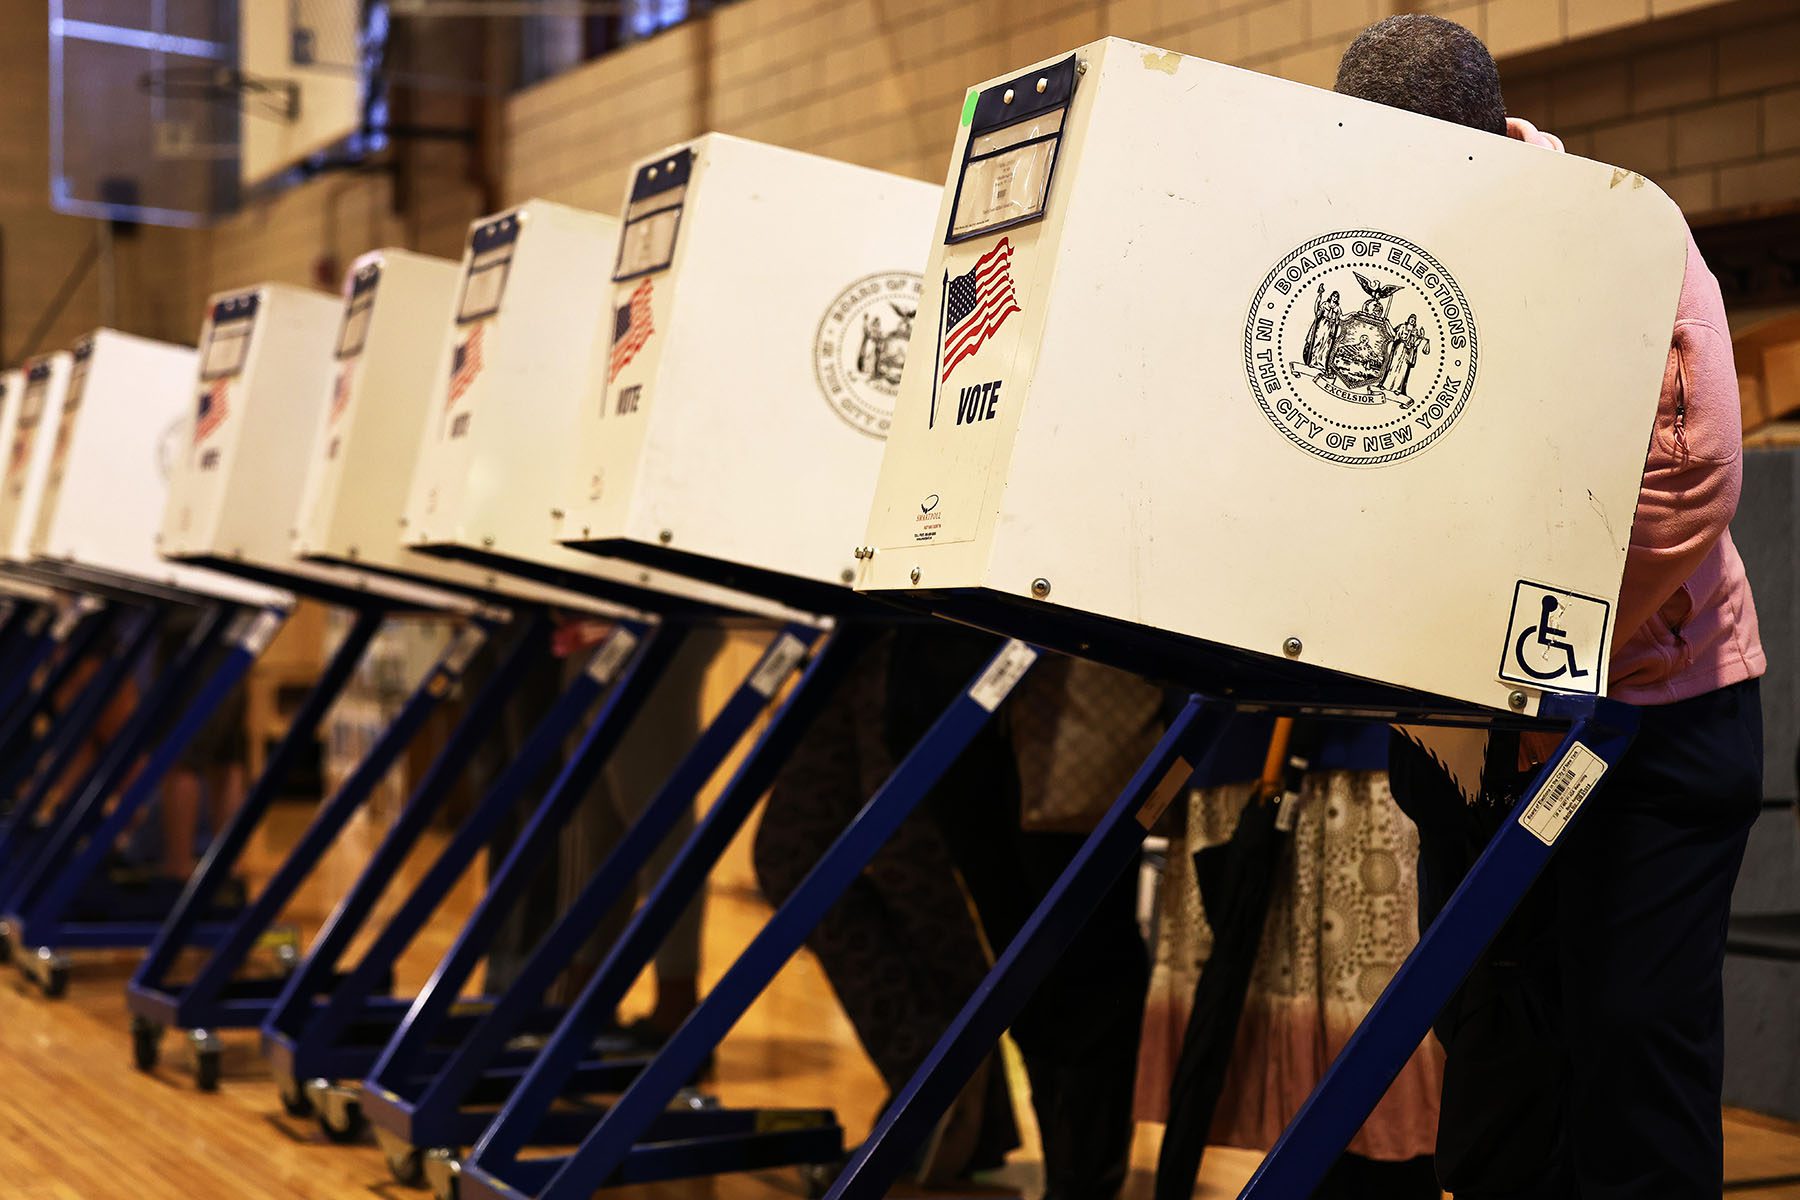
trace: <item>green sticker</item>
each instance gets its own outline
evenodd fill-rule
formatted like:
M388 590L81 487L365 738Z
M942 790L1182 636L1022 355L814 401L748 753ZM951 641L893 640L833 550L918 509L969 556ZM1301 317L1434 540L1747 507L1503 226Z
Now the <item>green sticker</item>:
M961 116L960 125L969 126L978 101L979 95L977 91L971 90L966 97Z

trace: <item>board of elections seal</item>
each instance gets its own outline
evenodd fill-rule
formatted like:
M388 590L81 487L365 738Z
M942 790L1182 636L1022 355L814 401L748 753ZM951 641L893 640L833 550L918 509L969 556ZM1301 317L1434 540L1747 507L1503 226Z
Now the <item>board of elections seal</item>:
M1452 427L1462 414L1475 382L1478 342L1475 321L1460 285L1437 259L1415 244L1386 233L1359 229L1317 237L1286 255L1268 274L1252 301L1244 332L1245 370L1258 404L1273 425L1302 450L1343 465L1372 466L1396 462L1423 451Z
M860 278L836 297L819 323L813 350L815 374L823 395L841 417L860 431L882 439L888 434L922 287L922 275L909 272L884 272Z

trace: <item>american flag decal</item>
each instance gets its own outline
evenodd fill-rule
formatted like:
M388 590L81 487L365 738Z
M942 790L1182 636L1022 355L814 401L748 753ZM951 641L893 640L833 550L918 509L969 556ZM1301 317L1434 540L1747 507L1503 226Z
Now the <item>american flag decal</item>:
M453 407L474 383L483 366L482 348L485 322L477 322L466 338L456 346L453 358L453 367L446 407Z
M609 377L609 384L616 379L621 370L632 361L653 333L651 306L652 292L652 281L646 277L633 292L627 304L616 309Z
M228 412L228 380L221 379L213 383L199 394L194 439L196 446L223 424Z
M940 379L947 381L955 367L963 360L975 354L990 336L999 330L1011 314L1020 312L1010 272L1012 249L1009 238L1003 238L979 259L971 270L946 281L945 326Z
M342 415L348 404L352 371L347 365L339 370L335 384L329 412L329 424L335 424Z

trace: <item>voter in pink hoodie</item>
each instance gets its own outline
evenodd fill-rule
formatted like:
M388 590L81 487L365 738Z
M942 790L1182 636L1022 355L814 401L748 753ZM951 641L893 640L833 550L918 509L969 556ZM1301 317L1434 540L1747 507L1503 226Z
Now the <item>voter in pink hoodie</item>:
M1742 460L1739 398L1720 290L1690 237L1684 279L1625 568L1608 694L1642 707L1642 730L1528 897L1437 1024L1448 1054L1437 1149L1438 1178L1458 1199L1717 1200L1721 1192L1722 964L1730 895L1761 796L1762 736L1758 678L1765 667L1750 588L1727 528L1739 498ZM1506 114L1496 66L1476 35L1443 18L1408 14L1381 21L1359 36L1341 60L1336 90L1562 152L1560 141ZM1429 757L1398 736L1390 754L1394 796L1421 828L1421 919L1435 915L1549 749L1541 736L1526 735L1516 753L1497 736L1489 761L1517 762L1519 769L1489 774L1481 801L1469 806ZM1643 430L1621 427L1617 436L1637 442Z

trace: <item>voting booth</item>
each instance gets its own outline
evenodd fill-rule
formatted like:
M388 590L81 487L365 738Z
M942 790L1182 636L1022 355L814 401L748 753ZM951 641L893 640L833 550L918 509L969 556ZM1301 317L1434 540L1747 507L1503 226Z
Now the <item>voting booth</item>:
M713 133L644 158L628 176L621 228L604 261L599 330L578 408L579 448L559 491L555 529L568 546L732 588L833 619L828 632L797 624L782 630L631 833L670 827L665 812L691 806L699 788L795 670L805 667L666 874L526 1073L466 1171L520 1186L516 1150L580 1140L595 1123L547 1115L558 1099L614 1090L629 1076L615 1066L609 1078L581 1062L582 1054L768 786L861 652L894 615L850 592L864 504L871 495L922 287L917 268L935 212L936 188L864 168ZM384 1136L437 1151L427 1170L441 1192L460 1146L473 1144L489 1114L456 1104L482 1093L478 1067L503 1068L508 1039L522 1032L542 989L565 967L617 890L618 864L610 862L540 944L492 1013L470 1030L448 1065L420 1087L403 1076L424 1057L421 1037L397 1039L365 1088L365 1103ZM673 1115L632 1166L633 1178L663 1178L782 1164L814 1170L841 1157L843 1131L830 1110L725 1109L697 1118Z
M320 405L295 528L294 552L305 559L349 566L502 603L545 604L603 615L619 615L628 611L577 592L554 588L483 565L422 553L401 544L405 508L421 440L436 410L432 399L450 370L452 316L462 275L457 263L390 247L364 255L348 271L328 395Z
M411 466L451 371L449 338L461 280L458 264L390 248L363 256L348 272L330 396L319 405L321 421L297 524L295 547L302 555L445 588L506 608L513 614L487 683L468 705L440 754L298 965L288 985L261 1014L263 1045L281 1087L296 1109L310 1103L329 1137L352 1136L358 1128L355 1090L337 1084L362 1078L399 1015L387 979L397 957L441 907L458 877L488 844L495 818L516 807L522 771L510 767L457 821L455 835L413 885L401 909L377 917L377 901L451 796L443 781L492 730L496 706L513 692L526 659L547 654L550 608L623 621L627 630L642 630L645 616L629 608L497 570L491 565L420 553L400 543ZM606 681L586 674L570 687L575 695L531 716L551 731L533 734L523 756L535 762ZM181 1003L194 1011L196 988ZM349 952L359 939L365 945L358 957Z
M379 275L353 278L345 300L274 284L212 297L201 335L197 392L183 436L161 540L163 554L260 579L282 580L302 593L351 608L357 618L334 650L248 799L228 824L128 986L134 1059L141 1070L156 1066L162 1036L169 1027L187 1031L201 1089L217 1087L222 1056L217 1030L259 1026L276 999L267 985L241 976L240 969L344 827L448 696L489 635L509 619L466 588L355 565L365 543L372 560L391 560L399 533L390 507L387 521L357 526L345 562L303 558L295 552L310 510L356 498L342 493L343 463L366 475L380 454L395 455L396 445L346 441L348 412L354 405ZM204 908L222 889L290 770L389 614L420 609L462 617L464 622L356 767L318 809L290 853L254 899L216 936L205 935ZM395 313L414 303L413 326L430 325L431 311L417 284L429 285L431 260L411 256L391 291ZM213 951L190 980L170 974L184 947L206 943ZM378 387L402 384L379 359L368 382ZM309 481L319 440L332 471ZM432 771L429 786L449 787L457 771Z
M282 590L158 560L153 539L167 484L163 453L187 403L193 351L101 329L36 373L42 386L27 389L13 441L13 455L26 473L11 540L22 571L61 588L103 597L93 624L102 630L91 675L39 747L46 760L0 836L0 911L15 961L51 996L60 995L69 980L66 950L147 945L176 899L174 886L115 886L105 864L113 846L216 706L266 646L294 601ZM180 649L144 677L141 694L100 754L76 778L64 779L102 708L138 669L177 604L199 607L199 622ZM72 641L51 676L75 657ZM58 780L68 785L54 803L47 803Z
M73 356L67 352L57 352L27 361L22 370L22 385L10 435L4 484L0 488L0 530L4 535L0 555L16 567L30 563L30 542L36 526L53 448L53 437L40 437L41 430L56 428L73 366Z
M1158 745L827 1194L868 1200L885 1195L1101 896L1138 855L1163 776L1206 757L1232 708L1332 718L1568 729L1561 747L1250 1184L1247 1196L1310 1195L1632 736L1635 711L1602 697L1625 552L1654 416L1686 254L1679 210L1643 178L1599 163L1111 38L970 90L964 105L866 534L857 550L860 591L1022 639L1007 642L899 766L691 1016L569 1156L525 1159L519 1126L546 1110L511 1104L461 1171L462 1197L561 1200L633 1174L667 1104L1033 665L1043 645L1195 688Z
M446 396L438 437L472 442L470 466L438 469L438 479L476 481L461 502L479 514L483 428L508 425L488 438L528 441L542 462L544 427L576 430L575 445L545 502L550 528L586 563L654 570L840 620L785 626L649 805L617 855L600 868L487 1015L469 1029L442 1070L426 1070L433 1039L450 1028L451 1004L474 968L487 909L479 910L362 1090L361 1101L403 1179L409 1154L435 1152L428 1170L440 1174L490 1117L484 1099L521 1066L509 1040L534 1029L545 988L564 968L640 862L798 669L806 668L705 818L707 832L690 841L607 965L557 1028L553 1047L530 1057L522 1108L548 1096L591 1096L615 1090L636 1066L592 1059L596 1014L613 1010L613 991L636 975L817 712L879 623L848 586L921 286L917 268L935 212L935 187L859 167L715 134L656 153L632 169L617 237L556 254L561 226L534 223L530 205L513 251L505 217L476 230L456 362L483 361L474 388L505 388L505 401ZM670 1121L669 1137L692 1137L693 1156L665 1156L657 1177L685 1176L720 1166L828 1163L841 1155L842 1131L829 1111L733 1110ZM589 307L578 318L540 311L522 267L536 237ZM591 348L565 361L560 378L574 383L554 417L534 419L526 404L549 408L548 348L562 344L553 318L587 330ZM566 1141L593 1118L522 1119L535 1143ZM506 360L489 354L537 356L540 384L504 386ZM516 484L529 468L522 465L493 475ZM509 252L511 277L489 282ZM499 332L479 324L499 304Z
M470 605L446 593L350 568L299 560L293 552L295 521L316 426L317 406L330 384L341 307L334 297L278 283L211 297L200 333L198 367L190 413L172 463L170 489L158 543L164 557L217 568L355 607L370 603L464 612Z
M605 337L611 261L619 225L613 218L534 199L471 226L444 370L439 372L406 508L403 542L414 549L536 579L543 583L658 612L749 613L770 618L785 615L778 605L664 572L576 553L554 541L562 481L571 474L577 413L586 396L592 347Z
M919 311L921 265L940 189L885 172L714 133L647 158L632 170L616 254L606 268L613 283L582 405L574 471L565 484L557 534L571 545L786 599L798 607L829 611L846 605L862 523Z
M0 371L0 446L8 447L8 463L0 468L0 498L10 489L11 454L25 383L25 373L21 370ZM53 593L46 587L17 576L9 570L0 568L0 595L28 603L47 604L53 599ZM6 544L9 528L0 523L0 544Z
M56 421L39 434L50 442L42 495L26 548L30 564L39 577L112 595L160 597L193 602L214 599L258 606L286 604L289 598L266 586L164 560L156 554L155 539L190 393L196 354L190 349L101 328L75 344L69 379Z
M1681 214L1653 185L1589 161L1232 68L1110 39L976 94L945 191L924 299L941 317L915 331L912 360L934 366L905 378L869 525L862 589L982 623L1001 614L1071 632L1045 638L1142 668L1159 656L1194 657L1247 682L1274 674L1330 690L1345 676L1505 712L1535 713L1544 691L1602 692L1623 565L1685 257ZM1296 139L1306 139L1305 171L1292 171Z

